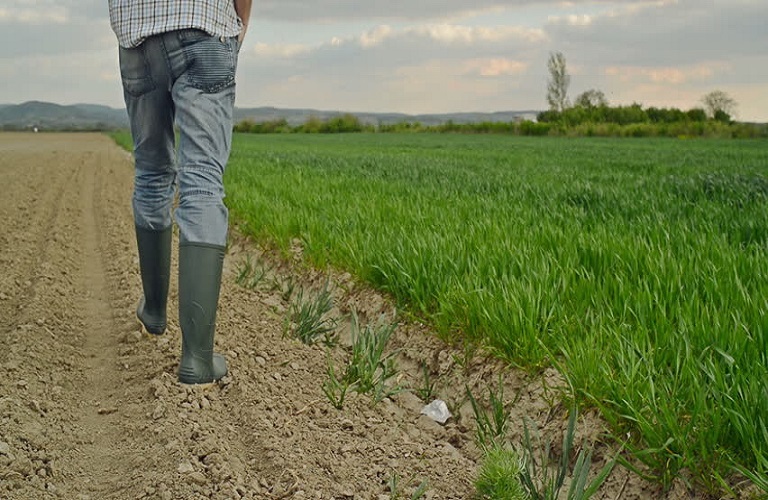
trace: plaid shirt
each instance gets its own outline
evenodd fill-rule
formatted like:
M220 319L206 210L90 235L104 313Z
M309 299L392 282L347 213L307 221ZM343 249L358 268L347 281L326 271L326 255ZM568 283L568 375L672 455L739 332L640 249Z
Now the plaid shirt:
M236 13L233 0L109 0L110 22L120 45L126 48L138 47L148 36L188 28L201 29L213 35L230 37L238 35L241 30L241 22Z

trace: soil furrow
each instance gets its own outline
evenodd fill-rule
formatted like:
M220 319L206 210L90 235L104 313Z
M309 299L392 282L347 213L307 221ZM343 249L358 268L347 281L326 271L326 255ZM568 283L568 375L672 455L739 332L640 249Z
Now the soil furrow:
M33 175L27 175L26 168L23 175L16 176L25 179L25 186L31 188L12 192L22 194L31 193L37 185L45 186L41 198L34 197L30 202L23 197L18 210L13 210L12 222L7 225L7 234L14 235L9 239L12 244L7 246L2 253L5 272L0 283L0 314L7 319L3 326L4 336L19 327L19 319L23 314L24 306L33 299L38 282L42 279L52 281L57 279L55 269L44 265L51 249L58 241L52 236L53 230L62 218L62 204L65 191L70 188L75 179L71 171L62 169L55 172L53 177L47 177L43 183ZM4 361L3 354L8 352L4 350L0 355L0 362Z
M81 403L76 424L84 436L89 436L88 441L70 461L81 473L75 478L88 484L95 498L104 498L117 492L125 494L131 490L130 478L124 474L138 464L129 448L122 446L123 429L121 424L122 418L121 381L116 376L118 342L105 269L101 241L101 227L102 220L97 185L101 182L104 166L90 163L81 184L80 201L80 229L79 242L82 247L80 285L86 297L81 302L85 338L82 346L84 383L80 397Z

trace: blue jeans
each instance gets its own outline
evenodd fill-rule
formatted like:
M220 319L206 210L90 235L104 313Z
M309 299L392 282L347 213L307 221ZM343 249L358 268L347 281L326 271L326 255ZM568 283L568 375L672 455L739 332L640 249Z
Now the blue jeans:
M134 144L135 172L133 207L135 222L138 227L162 231L172 225L172 210L177 184L179 193L179 202L175 214L182 244L195 243L224 246L227 238L228 212L224 202L223 174L231 149L238 44L237 39L212 36L202 30L186 29L148 37L137 49L119 48L121 76ZM176 162L174 123L179 131L178 158Z

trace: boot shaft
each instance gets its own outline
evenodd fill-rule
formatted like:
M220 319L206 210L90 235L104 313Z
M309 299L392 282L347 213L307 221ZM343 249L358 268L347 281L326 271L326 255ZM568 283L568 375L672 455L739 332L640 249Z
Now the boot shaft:
M179 250L179 322L182 332L182 357L179 369L179 379L181 383L192 384L209 383L226 375L226 368L223 358L214 355L213 349L215 332L215 323L219 297L224 255L224 247L200 244L181 244Z
M135 228L144 297L140 304L137 314L147 330L154 334L160 334L165 331L166 325L167 300L169 287L172 240L172 227L162 230L155 230L147 229L136 226Z

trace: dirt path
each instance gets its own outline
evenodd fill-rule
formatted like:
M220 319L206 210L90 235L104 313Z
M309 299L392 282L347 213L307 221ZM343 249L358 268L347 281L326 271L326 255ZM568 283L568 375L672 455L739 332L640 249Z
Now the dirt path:
M428 481L427 498L470 498L480 455L473 442L472 414L463 392L466 384L480 393L495 379L500 366L483 359L467 360L426 334L418 324L400 325L393 347L400 348L401 383L416 388L423 385L421 366L426 365L436 382L435 394L447 400L457 415L444 427L419 414L424 403L412 392L402 393L373 406L369 397L351 394L343 410L335 410L321 391L328 359L324 347L309 347L282 335L288 308L286 286L318 284L324 277L274 264L268 278L274 283L248 289L235 284L236 271L247 256L260 259L259 251L234 233L226 262L216 344L228 357L232 373L223 386L205 392L179 387L174 380L180 346L175 283L172 279L168 334L153 341L140 336L133 312L140 289L130 201L133 171L126 155L104 136L81 134L0 134L0 269L0 484L1 499L255 498L382 499L395 497L389 486L398 477L398 493L407 499L422 481ZM551 431L564 427L564 411L551 403L555 395L545 387L552 374L532 380L509 371L506 393L515 398L511 421L518 424L525 415ZM357 309L363 319L394 313L386 300L337 275L336 300L338 315ZM659 498L658 491L618 470L601 493L603 498ZM598 420L587 415L584 435L596 440L602 430ZM332 356L340 362L344 350L338 347ZM520 435L521 426L514 424L511 433Z

